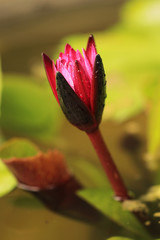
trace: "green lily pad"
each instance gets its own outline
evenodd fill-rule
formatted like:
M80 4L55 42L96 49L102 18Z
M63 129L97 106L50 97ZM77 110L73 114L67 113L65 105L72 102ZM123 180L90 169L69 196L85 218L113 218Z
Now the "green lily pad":
M0 197L4 196L5 195L15 188L17 184L17 182L15 178L10 172L6 166L0 161Z
M124 210L121 203L113 199L113 192L109 189L86 189L84 190L78 191L78 196L80 197L89 203L105 215L114 221L121 226L122 226L133 233L137 234L137 236L141 236L141 238L147 240L147 239L151 239L145 229L132 213L126 210Z

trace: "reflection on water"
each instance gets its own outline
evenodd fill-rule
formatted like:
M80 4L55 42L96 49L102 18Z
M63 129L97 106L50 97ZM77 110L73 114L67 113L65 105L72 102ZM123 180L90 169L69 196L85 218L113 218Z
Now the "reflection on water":
M1 239L6 240L16 239L17 240L26 240L30 239L37 240L47 240L54 239L59 240L70 239L82 240L97 239L104 239L100 235L100 231L96 230L95 227L83 223L79 221L76 221L70 218L64 217L48 210L35 198L30 194L22 190L16 189L11 193L3 198L0 199L0 206L1 211L0 218L0 233Z

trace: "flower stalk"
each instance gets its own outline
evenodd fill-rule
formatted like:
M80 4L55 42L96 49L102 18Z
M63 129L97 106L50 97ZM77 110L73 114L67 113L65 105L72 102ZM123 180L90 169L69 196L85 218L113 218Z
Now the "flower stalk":
M99 128L98 129L91 133L87 133L87 134L95 149L107 176L110 183L115 193L115 198L118 200L123 201L127 199L129 199L129 194L128 196L127 190L119 173L115 164L114 163L110 153L108 150L100 131Z

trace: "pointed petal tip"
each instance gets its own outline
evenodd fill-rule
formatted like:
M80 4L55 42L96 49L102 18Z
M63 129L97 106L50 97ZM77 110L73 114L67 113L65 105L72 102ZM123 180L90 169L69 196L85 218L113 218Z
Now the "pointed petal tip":
M71 48L70 44L67 43L65 46L65 48Z
M65 46L65 51L64 52L65 54L69 54L72 47L71 48L70 44L67 43Z
M95 59L96 54L97 56L97 51L95 41L93 36L92 33L89 37L86 49L86 54L88 58L89 59L92 66L93 66Z
M45 53L41 53L41 55L43 58L47 58L48 57Z
M50 62L51 64L52 60L48 57L49 56L44 53L41 54L41 55L45 64L47 64L47 62Z
M94 38L93 34L90 34L89 37L89 39L94 39Z
M95 47L96 47L94 38L93 34L90 34L88 41L88 44L93 44L94 46Z

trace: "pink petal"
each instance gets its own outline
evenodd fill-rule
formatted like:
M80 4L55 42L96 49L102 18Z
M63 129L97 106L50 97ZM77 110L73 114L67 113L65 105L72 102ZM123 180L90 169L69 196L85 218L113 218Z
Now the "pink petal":
M66 44L65 48L65 52L63 53L68 54L70 53L71 46L68 44Z
M64 59L67 63L68 61L68 54L65 54L61 52L59 55L59 60L60 60Z
M57 59L56 62L56 67L57 71L60 71L61 67L61 63L62 64L60 59Z
M70 50L70 54L69 55L71 59L72 57L72 61L75 61L76 59L76 52L72 47Z
M93 35L89 35L91 36L89 37L87 46L86 50L86 54L88 58L89 59L92 66L93 68L94 64L95 58L97 54L96 46L95 43Z
M62 59L61 62L62 65L65 66L66 66L67 63L68 65L68 62L64 59Z
M64 53L60 52L59 57L59 59L63 59L63 57Z
M82 55L78 49L76 52L76 59L80 64L84 70L86 75L87 75L87 79L89 79L88 71L87 70L85 65L85 61L83 57L82 56Z
M75 91L76 93L80 98L88 107L90 110L90 103L89 99L90 91L90 87L89 80L87 80L87 77L79 61L76 60L75 62L74 73L74 81Z
M75 62L71 61L69 62L68 62L66 66L69 73L72 79L73 85L74 83L74 63Z
M60 68L58 70L63 76L66 80L68 83L72 88L74 91L74 85L73 78L71 76L71 71L69 72L66 66L60 63Z
M47 76L48 79L51 87L56 99L58 102L59 103L58 97L56 89L56 78L55 76L56 70L54 62L45 54L43 52L43 59L44 63Z
M76 53L76 60L77 60L82 63L81 64L85 63L84 62L84 60L79 50L77 50Z
M84 49L82 49L84 58L85 68L86 66L86 71L89 77L90 82L91 84L92 79L93 69L89 60Z

